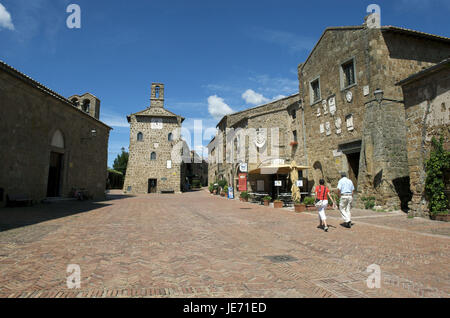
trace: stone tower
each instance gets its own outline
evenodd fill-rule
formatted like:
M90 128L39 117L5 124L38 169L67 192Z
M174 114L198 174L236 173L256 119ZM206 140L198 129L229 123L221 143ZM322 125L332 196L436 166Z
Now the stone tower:
M77 108L87 113L91 116L99 120L100 116L100 100L96 97L90 93L86 93L82 95L74 95L68 98L74 105Z
M164 108L164 84L154 82L151 86L151 91L150 106L142 111L126 117L130 125L130 136L129 159L124 185L124 190L128 193L142 194L149 193L181 193L184 176L180 157L174 157L174 153L181 155L181 149L183 145L180 136L180 130L184 118L173 113Z

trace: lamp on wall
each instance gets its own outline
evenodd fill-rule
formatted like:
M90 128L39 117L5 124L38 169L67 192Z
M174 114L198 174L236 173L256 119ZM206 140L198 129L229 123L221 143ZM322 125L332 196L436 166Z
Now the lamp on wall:
M378 103L381 103L383 100L384 95L384 91L378 88L374 93L376 99Z
M87 140L89 140L95 138L97 135L97 131L96 129L92 129L91 128L90 133L88 137L82 137L81 139L82 141Z

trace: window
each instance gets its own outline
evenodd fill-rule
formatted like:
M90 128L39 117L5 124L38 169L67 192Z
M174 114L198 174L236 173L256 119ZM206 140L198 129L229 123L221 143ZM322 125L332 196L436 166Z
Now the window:
M142 142L143 140L143 133L139 132L137 135L137 141Z
M311 100L311 104L313 104L318 102L321 100L320 83L320 79L318 78L310 83L310 90L311 94L310 96Z
M350 60L350 61L346 62L341 65L341 88L344 89L356 84L355 70L355 66L354 59Z
M152 152L151 155L151 159L152 161L156 160L157 157L156 152Z
M160 86L156 86L155 89L155 98L159 99L160 95Z
M59 148L64 149L65 145L64 138L62 133L60 130L56 130L53 135L51 141L51 146Z
M71 101L74 105L74 106L78 107L79 106L79 102L77 98L73 98Z
M297 136L297 131L295 131L297 130L293 131L293 138L294 142L297 142L298 141Z
M296 119L296 110L294 110L296 109L292 110L291 115L293 120Z
M168 141L173 141L173 134L171 133L169 133L168 137Z
M87 113L89 113L90 109L90 101L86 99L86 100L83 101L82 110Z

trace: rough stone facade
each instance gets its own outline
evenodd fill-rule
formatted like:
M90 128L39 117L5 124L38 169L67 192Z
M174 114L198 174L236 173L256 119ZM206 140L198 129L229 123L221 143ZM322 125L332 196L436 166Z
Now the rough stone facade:
M239 167L241 162L248 163L248 171L258 168L262 164L267 164L274 160L281 159L288 163L295 157L295 148L291 147L290 142L294 140L293 132L296 126L296 120L292 115L298 107L299 98L297 94L267 104L225 116L218 125L218 133L208 146L209 152L208 178L210 183L225 178L233 187L237 196L241 190L238 186ZM247 189L251 192L257 192L257 180L264 181L264 191L269 192L273 190L270 175L248 176ZM251 145L254 149L255 135L250 134L261 128L267 138L264 147L260 148L262 155L257 155L255 163L251 161ZM233 132L229 129L234 129L234 132L243 132L243 134ZM278 129L272 131L273 127Z
M170 192L179 193L184 190L184 183L186 177L182 162L182 156L186 155L190 158L188 146L180 139L180 130L184 118L174 114L164 108L164 84L153 83L151 90L151 102L150 107L145 110L129 116L127 118L130 125L130 136L129 159L124 185L124 191L137 194Z
M429 215L428 203L425 196L425 182L426 178L425 163L429 158L431 147L431 141L434 136L438 141L441 136L444 136L444 148L450 152L450 60L447 59L437 65L427 69L412 76L399 83L403 90L406 114L408 163L411 186L411 190L413 194L412 199L409 205L411 214L415 216L425 216ZM447 171L444 177L444 181L447 189L447 194L450 203L450 171Z
M97 119L100 119L100 100L96 97L89 93L87 93L80 96L81 95L74 95L68 98L77 108L87 113L91 116Z
M1 110L0 141L2 148L0 152L0 206L6 205L6 195L11 198L23 196L37 203L49 196L65 197L70 195L73 189L85 189L96 199L104 199L106 186L108 143L110 128L95 118L78 109L67 99L54 92L4 63L0 61L0 106ZM52 160L57 161L57 165L52 164Z
M218 125L219 133L209 145L210 155L209 177L211 181L223 178L236 180L238 165L221 164L210 159L218 157L226 158L231 149L219 149L220 140L226 140L226 128L236 128L281 127L280 142L280 159L295 160L298 165L313 167L303 175L306 191L311 191L322 177L330 188L336 189L341 172L346 172L353 181L357 189L354 202L361 208L363 197L375 197L376 205L385 209L407 209L412 196L410 189L410 172L408 168L407 127L403 102L403 91L396 83L410 75L437 64L450 55L450 39L438 36L396 27L369 28L365 25L327 28L306 61L298 66L299 95L295 97L299 102L299 107L291 107L295 114L280 105L273 103L224 117ZM290 147L289 142L294 140L294 131L297 136L298 146Z
M450 55L450 39L394 27L384 27L375 30L364 26L331 28L326 30L306 61L299 66L299 88L302 105L299 114L301 125L297 130L301 132L299 149L296 159L298 163L315 167L308 175L310 189L323 177L331 188L336 188L341 172L348 172L351 178L357 186L356 203L361 206L361 197L375 196L377 205L390 209L406 208L410 198L408 161L406 147L406 129L405 114L402 103L403 95L396 82L426 67L433 65ZM378 88L384 92L384 99L379 102L375 101L374 93ZM316 80L320 83L315 101L313 84ZM345 72L346 66L355 77L351 82L346 80L352 76ZM331 111L330 106L335 106L335 111Z

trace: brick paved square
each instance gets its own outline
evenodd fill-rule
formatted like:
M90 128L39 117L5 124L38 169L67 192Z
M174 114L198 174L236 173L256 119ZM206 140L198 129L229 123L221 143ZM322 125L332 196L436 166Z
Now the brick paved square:
M337 211L329 211L330 232L326 233L317 228L318 218L314 212L297 214L288 209L277 209L222 198L201 191L174 195L150 195L128 196L113 194L104 202L69 202L0 210L0 297L70 297L275 297L448 297L450 290L449 242L450 224L422 219L408 219L401 212L381 213L354 209L354 227L350 230L340 226L341 220ZM69 264L78 264L81 270L81 289L68 289L66 283L68 275L66 271ZM370 264L379 264L381 271L381 289L368 289L366 281L369 274L365 271ZM281 257L277 263L272 261L267 256L291 256L286 263Z

